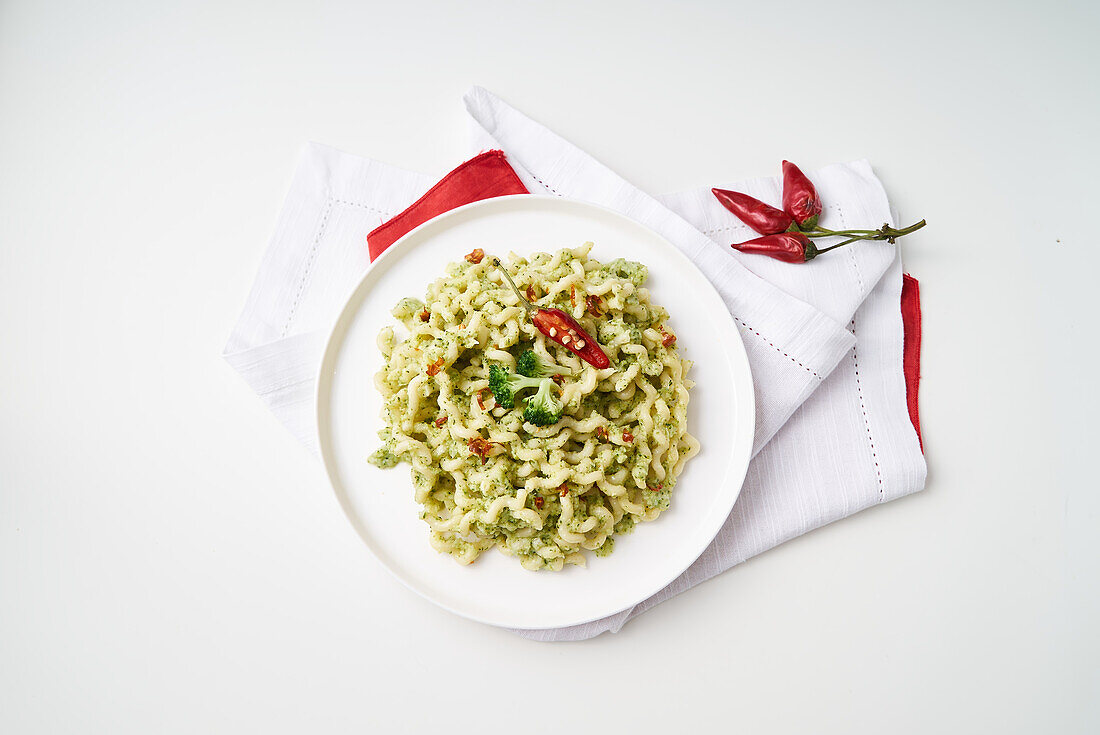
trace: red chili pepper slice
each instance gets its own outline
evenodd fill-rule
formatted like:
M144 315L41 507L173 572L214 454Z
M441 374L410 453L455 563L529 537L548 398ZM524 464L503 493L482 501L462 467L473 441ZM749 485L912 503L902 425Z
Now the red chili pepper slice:
M610 367L610 361L598 344L580 325L572 316L557 308L549 309L537 308L528 302L516 286L507 272L501 265L498 259L494 259L493 264L500 270L527 310L532 316L532 321L538 330L550 339L565 347L589 364L600 370Z
M554 341L564 346L583 360L599 369L607 368L610 364L609 359L596 342L570 315L563 311L556 309L538 309L532 318L534 325L545 335Z

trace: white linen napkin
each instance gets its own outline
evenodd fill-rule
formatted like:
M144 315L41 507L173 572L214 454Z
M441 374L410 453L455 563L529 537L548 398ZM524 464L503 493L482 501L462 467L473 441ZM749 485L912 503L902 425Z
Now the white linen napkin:
M557 630L516 632L539 640L577 640L619 628L634 615L766 549L874 504L922 489L926 469L907 410L902 370L901 267L895 246L863 242L809 264L793 266L731 251L728 242L752 235L712 198L708 188L655 199L640 191L578 149L478 87L466 94L476 149L501 147L529 190L588 200L615 209L659 231L696 262L723 296L742 333L753 371L757 405L755 455L737 505L717 538L694 565L667 588L631 609L592 623ZM249 299L225 349L225 357L295 436L316 452L312 393L325 337L345 298L369 266L365 234L409 205L434 183L433 178L311 144L303 156ZM825 227L874 226L892 220L884 191L865 162L831 166L810 175L828 206L821 221ZM724 185L776 203L779 183L772 178Z

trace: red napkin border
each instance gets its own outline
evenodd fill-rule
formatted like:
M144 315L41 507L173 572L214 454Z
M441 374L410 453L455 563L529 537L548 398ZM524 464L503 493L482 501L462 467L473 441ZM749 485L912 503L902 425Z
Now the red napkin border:
M411 230L437 216L457 207L481 200L500 196L529 193L507 161L503 152L499 150L491 150L482 153L463 163L449 173L408 208L370 232L367 237L370 258L372 262L387 248Z
M919 416L918 398L920 377L920 355L922 330L919 285L919 281L908 274L904 274L901 295L901 311L904 337L903 346L903 371L905 379L908 411L913 426L923 453L923 445Z

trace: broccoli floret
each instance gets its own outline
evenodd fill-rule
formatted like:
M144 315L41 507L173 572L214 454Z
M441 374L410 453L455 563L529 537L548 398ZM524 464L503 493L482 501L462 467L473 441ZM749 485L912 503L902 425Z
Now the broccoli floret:
M562 403L554 394L555 383L549 378L543 378L536 395L527 400L523 414L524 420L537 426L549 426L560 420L564 407Z
M505 368L495 364L490 366L489 385L498 405L507 409L515 408L515 393L528 388L540 388L540 380L511 373Z
M558 374L568 377L572 375L571 371L561 366L551 363L545 363L531 348L521 354L517 360L517 371L520 375L535 378L548 378Z
M390 312L395 318L404 320L420 313L425 308L425 304L418 299L411 297L407 297L400 300Z
M646 281L648 277L648 270L646 266L640 263L619 258L604 265L601 269L610 274L625 279L630 280L635 286L640 288Z
M396 466L401 459L391 452L387 447L383 447L371 454L368 458L368 462L380 468L386 469Z

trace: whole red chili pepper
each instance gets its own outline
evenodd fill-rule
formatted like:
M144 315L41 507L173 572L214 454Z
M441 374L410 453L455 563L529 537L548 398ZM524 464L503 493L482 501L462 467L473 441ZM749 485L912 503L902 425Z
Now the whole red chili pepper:
M785 160L782 162L783 182L783 207L785 212L790 215L803 231L815 229L822 208L821 202L814 186L795 164Z
M752 229L763 235L779 233L789 230L795 223L793 217L787 213L752 197L742 193L712 187L712 192L721 204Z
M733 248L745 253L765 255L784 262L797 263L809 261L816 257L818 253L818 249L810 239L800 232L786 232L767 235L745 242L732 244Z
M501 265L498 258L492 262L502 273L529 314L532 314L532 321L538 330L553 341L564 346L583 360L598 369L604 369L610 366L609 359L597 343L580 325L575 319L565 312L556 308L551 309L537 308L526 299L516 286L508 273Z

